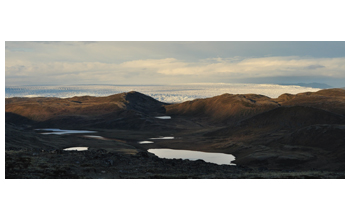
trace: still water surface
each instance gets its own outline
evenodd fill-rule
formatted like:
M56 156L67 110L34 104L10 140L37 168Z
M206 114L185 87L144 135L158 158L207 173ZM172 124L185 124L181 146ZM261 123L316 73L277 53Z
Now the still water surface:
M148 139L157 140L167 140L174 139L174 137L159 137L157 138L150 138Z
M96 131L77 130L64 130L53 128L50 128L46 129L35 129L37 130L48 131L50 132L45 132L40 134L54 134L58 135L67 134L71 134L88 133L96 133Z
M88 147L69 147L71 148L66 148L62 150L69 151L84 151L88 150Z
M110 140L101 136L91 135L84 135L84 137L92 138L102 140Z
M161 119L171 119L171 116L158 116L154 118Z
M137 143L142 144L151 144L155 142L151 141L140 141Z
M231 162L236 159L235 158L234 156L230 154L218 153L212 153L196 151L185 150L163 149L149 149L148 152L152 153L159 157L159 158L172 159L181 159L198 160L200 159L206 161L204 162L214 163L220 165L236 165L232 163Z

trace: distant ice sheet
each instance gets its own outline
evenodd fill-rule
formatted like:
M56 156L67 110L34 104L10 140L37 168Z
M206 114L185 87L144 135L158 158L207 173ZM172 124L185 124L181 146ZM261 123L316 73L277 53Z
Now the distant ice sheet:
M208 98L226 93L235 94L249 94L249 93L265 95L272 98L276 98L283 93L288 93L295 94L303 92L313 92L321 90L317 88L305 87L290 85L260 84L240 84L218 83L200 83L196 84L170 85L88 85L66 86L5 86L5 97L55 97L66 98L76 96L83 96L87 95L92 96L106 96L119 93L133 91L137 91L150 96L160 101L169 103L182 102L200 98Z

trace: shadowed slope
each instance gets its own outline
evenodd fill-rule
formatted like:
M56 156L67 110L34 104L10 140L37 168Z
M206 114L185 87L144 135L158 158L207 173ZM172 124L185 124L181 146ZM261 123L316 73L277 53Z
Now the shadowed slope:
M125 94L126 105L126 109L131 110L137 111L143 113L148 114L165 113L165 109L163 106L168 104L158 101L151 97L135 91L133 91Z
M236 135L242 133L254 133L258 134L263 133L268 133L272 131L281 130L283 129L292 130L315 124L345 124L345 117L337 114L320 109L310 107L298 106L293 106L291 107L280 107L254 116L241 122L238 126L232 126L228 127L206 134L208 136L223 136L221 135L227 136Z
M343 125L316 124L304 127L291 132L286 133L282 136L275 138L275 139L267 134L259 138L266 141L262 141L258 144L252 145L245 150L238 151L236 162L237 164L246 165L252 167L263 167L275 169L312 170L310 169L321 170L345 171L345 126ZM267 142L266 140L271 140Z
M295 145L302 145L315 147L322 148L325 150L333 151L335 152L340 149L340 148L344 150L345 140L345 125L316 124L318 125L313 125L301 128L290 134L282 138L279 142Z
M5 112L5 121L6 123L11 122L17 124L32 124L35 123L31 120L27 118L17 114L9 112Z

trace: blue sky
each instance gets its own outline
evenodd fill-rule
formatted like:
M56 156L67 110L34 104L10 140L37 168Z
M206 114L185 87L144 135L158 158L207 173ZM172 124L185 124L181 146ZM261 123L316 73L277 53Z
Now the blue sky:
M47 41L39 42L17 41L6 41L5 46L5 70L6 86L19 85L58 85L81 84L158 84L216 82L237 83L270 83L277 84L300 83L325 83L335 87L345 87L345 41L297 41L293 42L283 41L216 41L181 41L177 42L167 41L135 41L59 42Z

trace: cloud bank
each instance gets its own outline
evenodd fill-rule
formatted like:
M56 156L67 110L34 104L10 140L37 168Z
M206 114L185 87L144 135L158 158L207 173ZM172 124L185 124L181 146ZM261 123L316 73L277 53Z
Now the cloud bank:
M182 42L175 44L164 42L151 42L147 44L140 42L126 42L122 44L115 45L111 42L103 42L99 43L87 42L6 42L6 54L5 71L6 85L14 85L65 84L76 83L89 84L93 83L106 84L158 84L204 82L238 82L243 79L254 79L280 77L305 77L317 79L321 78L325 79L329 78L341 80L345 79L345 57L281 56L266 56L262 57L246 56L228 56L228 52L222 48L223 44L204 42L200 43ZM224 52L222 57L216 56L219 50ZM189 58L184 51L188 52L193 55ZM235 50L231 48L234 54L240 54ZM207 54L204 58L201 52Z
M188 62L179 60L174 58L156 59L136 60L124 62L119 64L98 62L30 62L22 60L6 61L5 71L6 75L6 85L17 82L28 83L34 83L40 81L44 83L55 82L65 83L68 80L78 80L82 83L98 82L99 83L130 83L130 79L137 83L148 82L146 83L158 82L157 77L161 79L178 77L177 82L186 82L186 76L195 78L199 81L204 78L213 78L218 77L236 79L244 78L286 76L290 75L295 76L306 76L344 78L345 72L345 60L342 58L305 58L295 57L274 57L252 58L228 58L224 59L220 58L199 60L198 62ZM151 80L146 78L151 76Z

